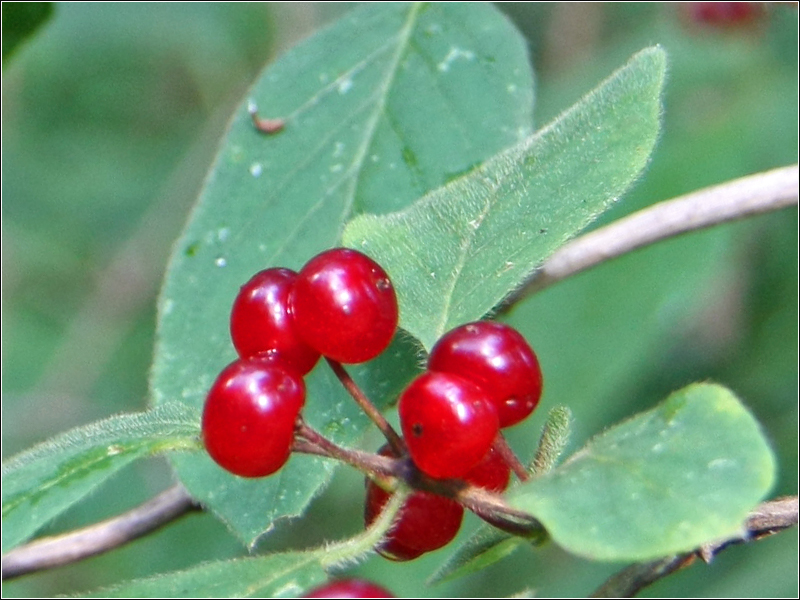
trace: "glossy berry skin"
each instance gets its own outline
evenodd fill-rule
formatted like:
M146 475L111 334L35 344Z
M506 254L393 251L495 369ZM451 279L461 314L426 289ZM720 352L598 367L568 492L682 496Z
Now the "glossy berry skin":
M421 471L434 478L458 478L463 476L479 463L489 450L499 430L499 424L496 409L485 392L469 380L453 374L428 371L417 377L402 393L398 406L401 426L412 460Z
M205 403L202 419L202 436L206 449L213 460L226 470L242 477L260 477L269 475L280 469L289 458L294 434L295 421L305 401L305 388L302 378L293 371L285 369L271 360L256 358L236 361L225 368L211 387Z
M304 597L309 598L395 598L393 594L380 586L368 581L355 579L345 579L331 582L330 582L311 591Z
M517 424L531 414L539 402L543 388L542 374L537 357L523 336L511 327L502 323L489 321L479 321L458 327L445 334L435 345L431 351L428 363L429 370L456 374L468 379L483 389L495 405L502 428Z
M315 365L321 354L303 342L296 332L288 304L290 292L298 274L286 268L271 268L259 272L242 286L233 304L230 320L230 329L232 341L240 357L247 358L262 353L276 354L301 375L308 373Z
M361 363L376 357L388 346L397 328L398 316L397 300L393 286L384 270L373 260L360 252L345 248L336 248L324 252L311 259L300 271L291 295L290 304L296 329L306 343L327 357L343 363Z
M387 535L376 549L382 555L390 560L401 561L413 560L423 554L440 548L448 544L457 534L461 525L464 510L462 506L451 499L421 491L415 491L407 499L402 508L395 526ZM391 495L371 480L366 479L365 525L369 526L378 517ZM387 445L379 449L379 454L386 456L394 456Z

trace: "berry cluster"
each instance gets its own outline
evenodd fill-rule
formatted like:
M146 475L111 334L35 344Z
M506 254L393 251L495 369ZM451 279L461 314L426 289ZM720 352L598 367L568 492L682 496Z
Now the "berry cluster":
M233 304L230 322L231 339L240 358L224 369L213 384L206 400L202 420L202 435L207 452L223 468L241 477L261 477L277 472L289 458L296 420L305 401L305 387L302 377L313 369L321 355L343 363L360 363L374 358L388 346L396 330L398 318L397 302L393 286L383 269L370 258L355 250L336 248L316 255L298 273L284 268L271 268L258 273L242 287Z
M500 323L482 321L458 327L441 338L431 351L427 371L413 381L400 396L399 411L401 425L410 456L420 471L433 478L459 478L472 485L500 493L507 487L510 477L510 466L493 446L501 428L517 424L531 414L541 398L542 377L537 358L523 337L511 327ZM464 508L452 499L416 490L405 503L396 526L378 549L385 557L395 560L410 560L450 543L459 530ZM390 494L368 479L365 522L370 525L388 500ZM386 454L390 452L386 446L379 453Z
M447 544L458 534L465 506L455 500L465 484L499 494L509 485L511 466L524 479L524 469L511 458L499 431L523 421L537 406L542 392L542 376L537 358L523 337L508 325L483 321L462 325L443 336L431 350L426 371L411 382L400 396L398 408L403 437L398 435L352 381L339 363L362 363L378 356L390 343L398 325L398 306L394 288L384 270L369 257L351 249L335 248L313 257L298 273L281 267L260 271L241 288L233 304L230 321L231 338L239 358L220 373L207 395L202 420L202 436L209 455L222 467L241 477L263 477L278 471L289 458L297 435L299 449L343 459L375 475L355 454L333 444L305 425L299 416L306 399L304 378L323 356L357 402L381 429L389 442L378 454L396 459L397 471L416 488L405 502L395 527L379 546L378 551L392 560L410 560ZM368 477L366 493L365 522L371 525L391 495ZM480 508L464 501L480 514Z

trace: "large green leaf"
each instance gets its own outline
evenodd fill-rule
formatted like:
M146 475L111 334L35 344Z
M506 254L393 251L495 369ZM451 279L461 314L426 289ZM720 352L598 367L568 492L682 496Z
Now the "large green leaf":
M667 61L660 47L643 50L590 94L544 129L443 188L435 190L405 210L383 216L363 215L350 222L344 234L345 244L365 251L384 266L398 289L402 327L429 348L446 330L486 315L546 257L616 201L642 171L655 144L660 125L660 99Z
M576 554L598 560L641 561L696 548L703 543L733 535L740 531L749 511L768 493L775 479L775 459L755 419L728 389L712 384L693 384L673 394L658 406L612 428L595 438L560 467L546 475L522 485L509 496L509 503L536 516L559 545Z
M524 40L492 5L382 3L362 7L282 57L263 74L236 113L200 199L170 261L159 304L158 338L151 380L152 399L155 404L177 400L199 409L216 374L235 357L227 332L230 306L240 286L259 270L273 265L297 269L317 252L338 244L344 223L360 211L384 212L398 209L528 135L532 129L532 81ZM203 456L185 456L173 460L185 486L250 544L279 517L298 515L330 477L332 462L295 456L277 476L262 480L244 480L228 475ZM342 443L358 439L367 422L323 365L307 379L309 396L304 415L311 423ZM377 405L386 406L415 370L416 350L409 340L400 340L377 362L354 370L354 375ZM263 116L284 116L286 128L272 136L255 130L247 110L252 102Z
M199 417L198 412L179 404L171 404L144 413L122 415L69 431L51 440L8 459L2 466L2 548L4 552L25 540L53 518L81 499L112 475L136 459L162 451L173 450L198 449Z
M295 597L324 580L328 569L359 560L369 553L389 529L407 495L401 492L394 495L376 521L363 533L348 540L305 551L287 552L227 561L210 562L184 571L165 574L124 583L114 587L83 595L80 597L183 598L215 597L230 598L248 597L271 598Z

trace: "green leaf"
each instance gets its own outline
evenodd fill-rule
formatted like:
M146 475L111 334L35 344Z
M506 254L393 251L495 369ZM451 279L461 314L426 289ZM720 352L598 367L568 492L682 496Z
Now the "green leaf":
M657 407L612 428L595 438L560 467L546 475L522 485L508 497L509 503L532 514L542 522L554 540L570 552L596 560L640 561L694 549L704 543L739 533L749 511L768 493L775 479L775 460L757 422L736 397L726 388L711 384L693 384L673 394Z
M260 269L276 266L298 269L319 251L339 244L344 223L359 211L394 211L528 135L532 129L532 81L524 40L502 14L489 4L447 3L418 4L384 3L362 6L282 57L265 71L236 112L196 208L171 258L159 304L158 337L151 380L152 399L156 405L176 400L199 409L215 376L236 357L227 332L230 308L239 287ZM225 473L204 456L180 456L172 460L185 486L250 545L280 517L299 515L330 477L334 462L296 455L276 477L248 482ZM344 444L359 439L368 422L323 364L307 378L308 400L303 414L312 425ZM380 361L353 369L353 375L376 405L385 408L416 371L417 350L408 338L398 340ZM247 108L252 101L261 117L283 116L286 125L280 133L268 136L255 130Z
M36 33L53 15L53 2L6 2L2 8L2 59L4 66L7 60L16 52L20 45Z
M184 406L173 404L142 413L121 415L83 427L74 429L5 461L2 468L2 546L3 552L26 540L46 523L78 501L126 465L141 457L164 451L199 448L199 413Z
M124 583L114 587L83 595L78 597L127 597L131 598L212 597L234 598L245 597L276 598L295 597L326 579L326 570L359 560L369 553L388 530L407 495L400 493L394 495L376 521L362 534L348 540L307 551L287 552L234 560L212 562L180 572L170 573Z
M485 316L551 253L613 204L643 170L657 139L660 120L660 97L666 69L666 54L658 47L639 52L629 63L544 129L446 186L433 191L407 209L385 216L361 215L348 224L343 237L345 244L365 251L385 268L397 287L402 327L429 349L443 333L456 326Z
M515 551L517 547L528 542L523 538L515 536L485 524L481 524L478 530L465 541L458 548L430 577L427 582L430 585L445 582L477 572L501 560Z

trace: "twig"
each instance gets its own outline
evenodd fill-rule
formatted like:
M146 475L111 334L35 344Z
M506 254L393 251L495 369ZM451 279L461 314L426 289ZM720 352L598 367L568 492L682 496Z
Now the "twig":
M504 302L501 310L507 310L518 301L553 284L592 267L647 245L691 231L784 208L798 203L798 165L792 165L737 179L656 204L573 240L554 253L528 280L524 285Z
M296 428L297 435L292 446L292 451L334 458L370 474L384 476L396 475L395 461L390 458L362 451L340 447L323 436L304 422L299 416Z
M798 497L794 496L766 502L760 505L751 513L747 521L745 534L702 546L694 551L664 558L646 563L634 564L611 577L590 596L595 598L612 597L632 597L649 585L666 576L695 562L698 557L708 562L719 552L731 545L760 539L798 524Z
M406 447L403 440L392 427L383 415L372 403L346 371L340 363L329 358L325 359L334 373L348 392L365 413L375 424L384 435L390 445L397 455L401 455L406 453Z
M502 432L499 432L493 444L494 450L499 453L503 460L521 481L527 481L530 477L524 466L509 445Z
M34 572L65 565L114 549L149 533L188 512L201 509L179 483L152 499L127 512L96 524L61 535L39 539L9 551L2 559L2 579L6 580Z

